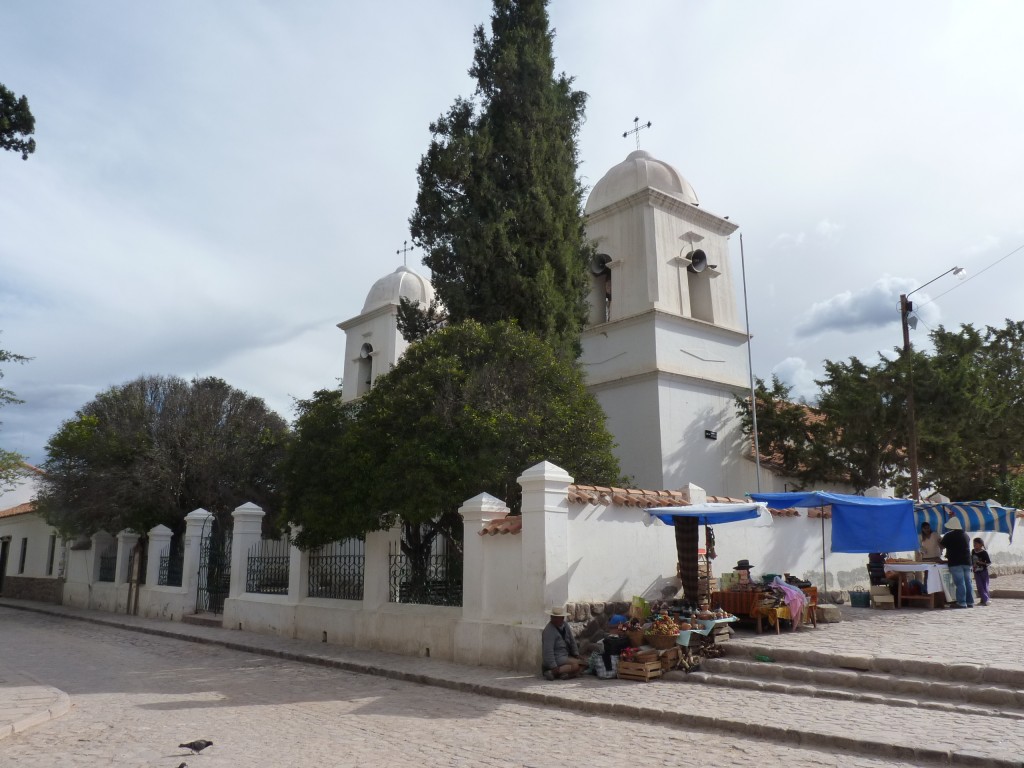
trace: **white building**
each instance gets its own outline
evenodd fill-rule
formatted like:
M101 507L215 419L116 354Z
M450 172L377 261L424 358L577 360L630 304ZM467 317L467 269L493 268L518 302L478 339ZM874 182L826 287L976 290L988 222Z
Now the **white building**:
M64 560L64 543L55 529L37 514L32 500L36 493L40 470L25 463L20 479L14 488L0 494L0 596L60 603Z
M716 494L737 497L757 489L755 470L736 413L735 398L749 394L747 339L736 305L737 272L732 265L729 239L738 225L703 209L692 187L675 168L638 149L613 168L595 185L586 204L587 230L599 253L592 267L591 314L582 338L582 361L590 389L608 414L608 425L618 444L617 453L622 469L642 488L680 488L692 481Z

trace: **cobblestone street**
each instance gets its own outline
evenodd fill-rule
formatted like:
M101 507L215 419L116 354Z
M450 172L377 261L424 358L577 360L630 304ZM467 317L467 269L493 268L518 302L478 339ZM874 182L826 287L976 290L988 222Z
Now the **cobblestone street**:
M820 750L624 718L591 715L348 672L190 642L0 607L0 681L8 668L68 693L73 704L69 713L0 741L0 765L33 768L116 766L248 766L376 766L383 765L464 766L525 766L641 764L650 766L708 764L812 766L895 766L915 764ZM743 708L748 694L699 686L612 684L621 698L640 690L706 699L709 714L717 707ZM215 744L197 757L177 748L178 742L207 737ZM916 728L927 728L927 715L913 715Z

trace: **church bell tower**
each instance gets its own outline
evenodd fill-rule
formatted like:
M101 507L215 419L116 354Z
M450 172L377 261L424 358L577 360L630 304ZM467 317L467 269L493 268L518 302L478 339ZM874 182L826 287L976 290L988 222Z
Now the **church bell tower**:
M639 149L607 172L593 188L586 205L588 235L598 248L591 265L590 317L582 338L582 360L589 388L605 409L623 470L642 488L679 488L692 481L715 494L741 496L755 478L736 414L735 397L749 394L747 336L737 316L735 277L730 263L729 240L737 225L702 208L694 190L675 168Z

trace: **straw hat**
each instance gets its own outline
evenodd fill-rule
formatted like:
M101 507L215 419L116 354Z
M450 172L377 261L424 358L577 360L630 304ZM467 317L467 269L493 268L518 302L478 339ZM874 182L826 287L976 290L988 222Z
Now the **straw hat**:
M956 518L951 518L945 522L944 527L949 530L963 530L961 522Z
M566 617L566 613L563 607L552 607L549 615L553 617Z

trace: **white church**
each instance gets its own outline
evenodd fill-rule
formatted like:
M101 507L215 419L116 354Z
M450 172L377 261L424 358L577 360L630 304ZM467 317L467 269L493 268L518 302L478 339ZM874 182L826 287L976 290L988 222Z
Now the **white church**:
M675 168L640 149L609 170L591 191L585 207L588 234L599 252L591 266L590 318L582 336L582 362L589 388L604 408L623 472L641 489L676 489L695 482L713 495L738 498L758 488L753 452L736 416L735 398L750 395L747 336L737 309L737 275L730 258L730 238L738 225L703 209L693 188ZM396 325L400 297L426 304L435 296L429 280L404 266L375 282L359 315L338 325L346 333L343 384L346 401L366 393L377 376L390 370L407 346ZM762 490L785 490L780 479L769 487L762 476Z

